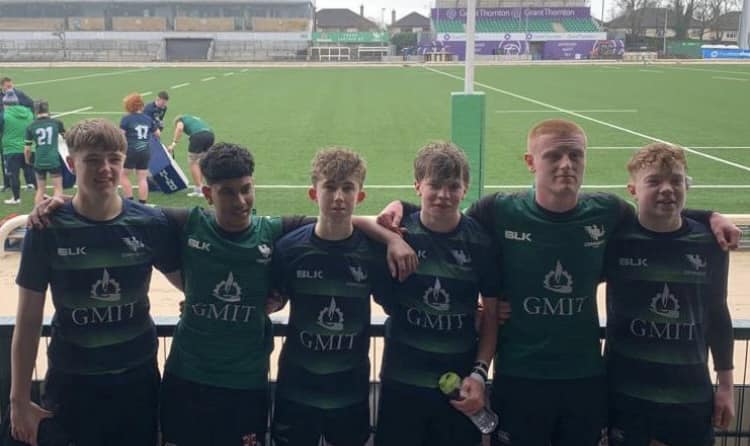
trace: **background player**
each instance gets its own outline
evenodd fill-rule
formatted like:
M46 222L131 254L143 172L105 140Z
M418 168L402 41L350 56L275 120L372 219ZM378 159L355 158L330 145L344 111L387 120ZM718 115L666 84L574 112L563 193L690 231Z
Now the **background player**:
M202 190L203 182L199 164L206 151L214 144L214 134L210 127L199 117L187 114L183 114L176 117L174 121L175 127L172 143L167 147L172 154L177 143L178 144L183 133L189 135L188 158L188 162L194 186L194 190L187 195L191 197L198 197L203 196Z
M139 202L143 204L147 202L149 190L147 181L148 175L148 166L150 159L150 147L149 142L153 133L157 130L156 123L148 116L143 113L144 103L140 94L132 93L125 97L123 101L125 109L129 114L125 115L121 120L120 127L127 140L128 148L121 180L124 196L128 199L133 199L133 190L129 175L135 170L137 181Z
M58 135L64 135L65 131L62 121L50 117L49 110L49 104L45 101L37 102L37 118L26 128L24 154L27 165L31 163L32 145L35 146L35 154L33 162L37 183L36 192L34 200L35 204L40 202L46 192L46 178L49 173L53 187L53 196L62 196L63 190L62 167L60 155L58 151Z

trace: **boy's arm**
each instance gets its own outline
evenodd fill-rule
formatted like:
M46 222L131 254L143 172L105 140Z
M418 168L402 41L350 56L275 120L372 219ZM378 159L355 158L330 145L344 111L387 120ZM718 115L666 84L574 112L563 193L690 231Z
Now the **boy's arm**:
M374 240L379 241L387 246L387 262L391 277L396 278L403 282L410 275L416 271L418 264L417 256L413 249L408 245L400 235L393 232L382 226L377 223L375 217L354 216L352 219L353 224Z
M709 345L717 374L717 388L714 400L713 422L716 427L726 429L734 417L733 386L733 348L734 344L732 323L726 299L727 291L728 263L728 253L722 253L718 259L720 263L714 270L713 285L710 296L711 300L707 324L709 328L707 335L707 341Z
M25 145L24 148L24 159L26 164L29 165L31 164L31 146L29 145Z
M176 144L178 144L184 130L184 124L180 121L178 121L175 127L175 129L172 142L168 147L169 151L173 151Z
M300 227L315 223L317 222L317 218L298 215L291 216L281 216L281 227L282 225L281 235L291 232Z
M15 326L13 334L11 350L11 389L10 393L11 425L11 433L15 439L29 444L36 445L37 433L39 422L44 418L51 417L52 413L41 408L31 401L31 380L36 358L42 323L45 293L19 287L19 299Z

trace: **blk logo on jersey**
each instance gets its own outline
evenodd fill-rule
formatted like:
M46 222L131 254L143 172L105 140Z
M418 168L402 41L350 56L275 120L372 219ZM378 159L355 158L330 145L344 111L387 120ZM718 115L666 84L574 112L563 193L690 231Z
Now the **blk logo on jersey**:
M605 240L603 240L604 236L606 235L606 231L603 225L600 226L596 225L588 225L584 226L584 230L588 235L591 241L583 243L585 247L599 247L604 244Z
M320 280L324 279L322 270L296 270L296 279L315 279Z
M317 320L318 325L329 330L336 331L342 331L344 328L344 315L342 310L336 306L335 297L331 297L331 300L328 306L322 309L319 314Z
M644 267L644 268L648 267L648 258L626 258L622 257L618 259L618 261L620 266L635 267Z
M472 260L470 255L463 250L461 249L459 250L452 250L450 251L458 265L463 266L469 264Z
M506 239L518 241L527 242L532 243L532 234L530 233L519 232L507 230L504 233L505 240Z
M573 278L562 266L558 259L555 269L551 271L545 276L543 284L544 288L555 293L568 294L572 293L573 289Z
M210 252L210 244L206 242L200 241L192 238L188 238L187 243L188 247L194 249L201 251L208 252Z
M258 244L258 250L261 256L260 258L256 259L256 263L266 264L270 262L273 249L272 247L266 244Z
M213 290L212 295L218 299L227 302L237 302L241 300L242 290L238 283L234 280L233 273L230 271L227 278L225 280L218 283Z
M450 295L441 285L439 278L436 278L434 284L425 291L423 298L424 303L429 307L438 311L448 311L450 308Z
M82 247L64 248L57 248L57 255L61 257L83 256L87 255L86 251L87 247L81 246Z
M111 277L107 269L103 270L102 278L92 284L90 292L90 298L97 300L108 302L112 302L119 301L121 297L120 293L121 289L118 281Z

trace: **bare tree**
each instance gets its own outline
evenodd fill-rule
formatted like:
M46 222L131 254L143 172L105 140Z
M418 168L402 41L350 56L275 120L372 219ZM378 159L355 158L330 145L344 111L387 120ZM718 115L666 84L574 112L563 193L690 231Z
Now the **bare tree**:
M701 0L671 0L671 4L669 6L669 22L668 27L672 28L675 32L675 38L679 40L684 40L688 38L688 31L692 24L694 12L695 12L696 2Z
M617 0L617 4L618 8L626 18L627 22L626 32L628 39L632 42L638 42L643 36L643 19L647 8L652 8L658 6L658 0Z

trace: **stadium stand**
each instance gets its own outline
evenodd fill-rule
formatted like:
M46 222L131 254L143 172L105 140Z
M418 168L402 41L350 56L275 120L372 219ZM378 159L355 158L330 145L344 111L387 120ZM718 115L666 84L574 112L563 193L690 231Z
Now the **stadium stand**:
M65 29L65 19L61 18L29 18L5 17L0 19L0 31L57 31Z
M562 19L561 22L566 32L596 32L600 31L599 27L594 23L592 19L588 18L575 18L571 19Z
M66 30L75 31L102 31L106 30L106 25L104 17L68 17L67 20L68 25Z
M301 19L289 18L285 19L269 18L253 17L250 21L250 30L257 32L304 32L310 30L311 22L307 19Z
M162 17L112 17L112 31L136 31L140 32L145 31L165 31L167 27L166 19Z
M174 18L174 30L182 32L228 32L237 30L235 17L209 18L202 18L178 16Z

